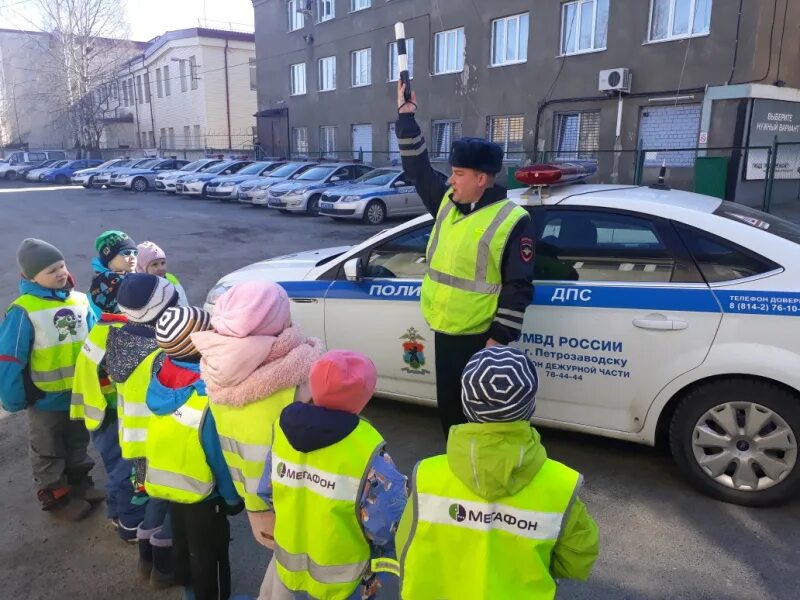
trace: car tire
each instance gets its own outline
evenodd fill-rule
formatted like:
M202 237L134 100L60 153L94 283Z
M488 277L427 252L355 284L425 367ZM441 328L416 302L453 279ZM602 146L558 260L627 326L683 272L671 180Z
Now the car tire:
M202 198L208 199L207 192L208 185L206 183L202 188L200 196Z
M307 202L306 211L308 216L319 216L319 210L320 212L319 204L321 196L319 195L312 195Z
M66 176L60 174L56 176L55 180L55 184L58 185L62 186L67 184L68 180Z
M798 439L800 435L800 397L775 383L746 377L731 377L702 384L687 393L673 414L669 431L670 446L674 460L696 490L723 501L752 507L778 504L795 497L800 486L800 462L798 458Z
M365 224L376 225L382 224L386 218L386 208L384 204L381 200L372 200L366 207L362 219Z
M93 177L90 177L86 183L82 185L84 186L83 187L87 189L91 189L93 186Z
M147 191L148 187L148 183L145 177L136 177L132 183L132 189L137 192L141 193Z
M7 180L12 181L17 179L17 172L12 170L7 172L6 171L5 177Z

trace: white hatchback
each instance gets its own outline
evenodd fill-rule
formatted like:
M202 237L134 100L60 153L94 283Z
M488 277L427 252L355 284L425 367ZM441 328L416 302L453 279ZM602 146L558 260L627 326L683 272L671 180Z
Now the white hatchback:
M594 185L569 185L552 189L548 198L531 199L528 190L511 193L531 214L537 230L534 300L526 312L523 335L518 344L536 364L541 380L535 423L646 444L668 443L678 465L695 486L718 499L749 505L765 505L785 500L800 488L798 441L800 431L800 227L755 210L702 195L659 188ZM333 248L275 258L251 265L223 277L208 296L207 309L235 283L261 277L283 284L293 301L293 316L309 334L322 338L328 347L346 347L369 355L379 368L378 395L423 404L435 404L433 333L422 318L418 302L432 220L427 214L379 234L354 247Z

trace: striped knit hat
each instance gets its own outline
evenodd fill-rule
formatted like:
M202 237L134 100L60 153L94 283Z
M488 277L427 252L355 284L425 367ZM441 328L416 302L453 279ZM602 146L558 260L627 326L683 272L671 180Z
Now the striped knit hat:
M481 350L470 359L462 375L462 404L465 415L470 422L509 422L530 420L535 410L535 399L538 388L538 379L535 367L523 351L507 346L493 346Z
M173 307L166 310L158 321L156 328L156 340L160 348L169 356L176 359L183 359L197 357L199 353L192 342L191 337L192 333L211 330L211 314L204 310L196 307Z

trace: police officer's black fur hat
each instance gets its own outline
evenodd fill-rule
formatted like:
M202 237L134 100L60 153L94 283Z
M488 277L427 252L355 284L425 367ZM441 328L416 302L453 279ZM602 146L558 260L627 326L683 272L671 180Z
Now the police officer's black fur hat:
M449 162L452 167L472 169L494 175L501 171L503 162L503 150L498 144L479 138L471 138L465 137L453 142L449 158Z

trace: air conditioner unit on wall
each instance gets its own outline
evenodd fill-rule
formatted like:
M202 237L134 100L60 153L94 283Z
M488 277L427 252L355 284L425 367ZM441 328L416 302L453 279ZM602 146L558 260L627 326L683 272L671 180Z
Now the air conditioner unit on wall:
M604 92L612 92L629 93L631 88L632 76L630 69L624 68L616 68L614 69L602 70L599 74L599 91Z

